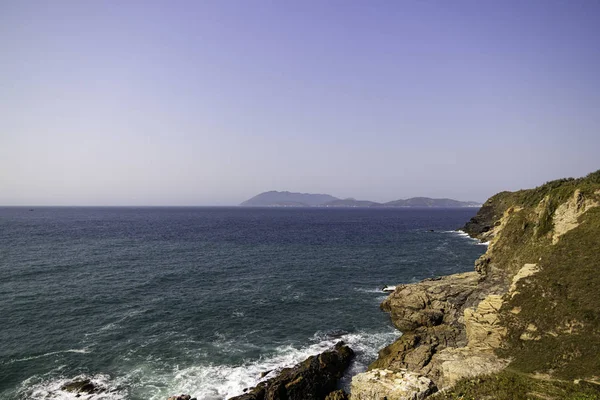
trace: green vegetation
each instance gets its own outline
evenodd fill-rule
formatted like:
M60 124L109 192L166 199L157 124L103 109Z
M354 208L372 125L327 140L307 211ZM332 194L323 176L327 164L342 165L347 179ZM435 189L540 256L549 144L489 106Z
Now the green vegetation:
M482 400L486 399L497 400L600 400L600 386L584 381L578 383L540 379L507 370L496 374L461 380L450 390L433 396L437 400Z
M507 304L501 315L509 331L505 348L500 351L501 355L508 356L514 359L512 367L524 372L551 371L557 376L570 379L580 377L600 374L600 207L596 207L583 214L578 227L562 236L558 243L537 248L533 245L524 246L531 258L535 257L541 270L533 279L528 279L519 284L518 293ZM535 340L525 340L521 339L529 324L536 326ZM521 308L520 314L514 314L508 311L517 307Z
M500 314L503 325L507 327L508 333L504 347L498 350L499 356L512 358L511 367L522 372L542 372L566 379L600 375L600 207L591 208L579 218L579 226L563 235L556 244L552 244L553 216L558 206L569 200L578 188L585 198L600 201L600 170L584 178L553 181L534 189L510 193L501 193L491 199L494 206L507 210L515 206L518 211L513 211L494 247L493 260L495 276L504 276L507 285L515 273L526 263L536 263L540 269L533 279L524 279L518 283L518 293L505 303ZM520 309L518 314L510 311Z
M438 394L435 399L491 399L504 400L535 399L600 400L600 386L587 381L600 381L600 207L589 207L577 219L577 226L563 234L557 242L553 244L555 214L561 205L573 198L577 189L581 192L577 200L600 203L600 170L579 179L570 178L552 181L534 189L499 193L488 200L482 209L480 221L491 226L498 226L506 213L510 214L490 251L491 263L488 279L510 286L514 275L526 264L536 264L540 271L531 277L522 279L517 283L516 294L505 297L505 302L500 311L501 324L507 329L507 336L502 347L496 351L500 357L510 358L511 362L508 369L496 374L461 381L448 392ZM537 373L542 374L548 379L534 379ZM584 379L578 384L573 383L574 379Z

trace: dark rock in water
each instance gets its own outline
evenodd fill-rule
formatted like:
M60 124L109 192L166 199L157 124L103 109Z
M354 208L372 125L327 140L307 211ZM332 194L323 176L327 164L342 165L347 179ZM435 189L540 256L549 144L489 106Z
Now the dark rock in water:
M266 371L265 371L261 373L260 374L260 378L264 378L266 376L271 372L274 370L268 370ZM246 392L246 389L245 390Z
M196 400L196 398L191 398L191 396L189 395L182 394L180 395L171 396L166 400Z
M277 376L261 383L244 394L230 399L231 400L323 400L331 392L335 390L337 382L342 376L354 356L354 352L340 340L332 350L326 351L316 356L312 356L292 368L283 369Z
M349 400L350 398L347 393L342 390L338 390L328 394L325 399L326 400Z
M343 336L348 334L350 332L343 330L333 330L328 332L327 331L327 336L331 338L340 338Z
M82 393L89 394L100 393L106 390L97 386L88 379L84 379L82 380L77 380L67 383L61 387L61 391L62 390L75 393Z

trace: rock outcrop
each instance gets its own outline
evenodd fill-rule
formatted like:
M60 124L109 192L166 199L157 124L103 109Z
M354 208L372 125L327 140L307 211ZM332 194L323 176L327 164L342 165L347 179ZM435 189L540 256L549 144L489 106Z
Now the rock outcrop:
M170 396L167 400L196 400L196 398L193 398L189 395L185 394L181 394L181 395Z
M89 379L76 379L63 385L60 389L68 392L77 393L77 397L82 394L96 394L101 393L106 391L106 389L96 384Z
M408 371L404 369L394 371L383 369L375 369L358 375L353 379L351 388L352 400L420 400L425 398L436 391L435 384L428 378Z
M343 390L340 389L330 393L326 396L325 400L349 400L350 398L348 394Z
M507 362L498 358L492 351L500 344L503 331L498 324L497 310L501 304L501 297L493 294L486 295L491 289L480 284L482 275L476 272L470 272L433 279L428 279L415 284L401 285L381 304L382 310L389 312L394 325L404 333L398 340L380 351L378 359L370 366L370 370L383 369L398 371L408 370L420 377L427 377L435 387L441 389L453 384L457 379L477 373L493 372L504 367Z
M595 379L600 373L596 355L600 345L600 300L594 291L600 285L600 176L598 171L583 178L554 181L532 190L499 193L488 200L479 211L462 229L473 237L489 243L487 252L475 262L475 271L399 286L381 305L382 310L389 312L392 322L403 334L398 340L380 351L378 359L370 365L368 372L354 376L352 383L352 399L418 399L426 397L435 390L448 390L460 381L482 375L497 374L511 364L511 369L524 373L539 373L563 379ZM415 382L430 382L426 390Z
M322 400L329 395L331 399L343 399L340 393L330 395L336 388L337 383L349 365L354 355L353 351L342 342L338 342L332 350L324 352L316 356L312 356L292 368L283 369L277 376L260 383L255 387L248 390L245 394L231 398L230 400Z

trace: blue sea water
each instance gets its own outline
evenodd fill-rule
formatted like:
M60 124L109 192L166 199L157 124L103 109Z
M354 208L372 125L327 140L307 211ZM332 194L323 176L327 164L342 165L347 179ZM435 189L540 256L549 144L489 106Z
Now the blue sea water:
M108 391L84 399L165 399L169 395L185 392L202 399L224 399L241 393L243 388L255 385L262 373L291 365L334 344L340 338L350 344L359 355L345 380L375 359L377 350L401 335L392 326L387 315L379 310L379 304L385 297L381 286L417 281L429 277L472 270L474 261L486 248L454 231L474 215L477 209L391 209L103 208L36 208L0 207L0 399L69 399L75 396L59 389L66 382L78 377L88 377Z

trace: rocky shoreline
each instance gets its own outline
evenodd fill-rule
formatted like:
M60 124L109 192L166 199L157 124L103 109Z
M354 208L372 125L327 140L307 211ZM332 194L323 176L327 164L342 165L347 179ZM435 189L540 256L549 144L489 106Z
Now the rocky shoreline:
M291 368L285 368L276 376L260 383L253 388L248 388L244 394L232 398L229 400L322 400L326 398L330 400L343 400L346 396L340 391L336 391L336 385L354 357L354 352L340 340L332 349L311 357Z
M380 399L397 400L428 398L435 392L441 392L439 398L528 398L563 399L569 391L576 393L581 388L580 381L599 382L600 366L587 353L597 354L600 334L596 321L600 314L597 305L589 305L584 309L583 301L594 295L590 281L597 281L597 265L600 258L599 236L600 228L600 171L578 180L559 180L534 189L517 192L504 192L490 198L462 229L471 237L488 243L488 250L475 263L475 271L425 280L416 284L399 285L381 305L381 309L389 313L393 323L403 334L399 339L380 351L378 359L369 366L369 371L353 377L351 391L354 400ZM508 394L481 394L477 392L478 380L469 384L475 388L442 397L459 383L483 376L497 376L509 366L528 383L519 389L498 385L497 391L506 390ZM574 367L579 369L575 386L564 388L564 378L573 376ZM541 375L546 382L560 382L544 393L544 387L528 381L539 381ZM543 388L528 397L527 386ZM561 289L566 278L570 279L570 292ZM552 330L540 328L541 324L554 325ZM523 359L524 350L532 352L530 358ZM534 367L538 355L544 363ZM580 304L572 303L576 295L582 300ZM600 398L600 386L598 392L589 398ZM573 345L559 347L565 342L578 343ZM526 367L517 369L519 362ZM565 314L555 311L564 308ZM591 231L597 236L590 239ZM572 305L568 311L564 304ZM585 246L584 241L594 244Z
M600 170L584 178L553 181L535 189L500 193L488 200L462 230L472 237L488 244L488 250L475 263L473 272L457 274L397 286L380 306L382 310L389 313L392 323L403 335L382 350L366 372L354 375L351 385L352 400L421 400L432 396L443 399L517 399L534 398L555 399L572 398L600 399L600 365L596 356L600 350L600 304L592 291L600 285L597 272L600 268ZM334 349L312 357L251 389L232 400L343 400L351 396L340 390L335 391L337 382L351 361L353 351L340 342ZM452 390L458 385L466 389L453 394Z

